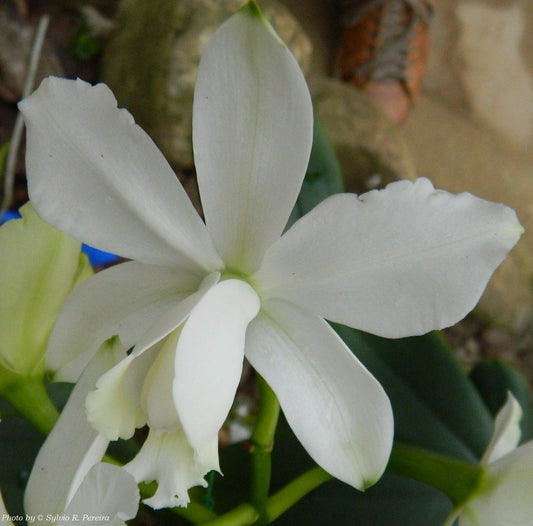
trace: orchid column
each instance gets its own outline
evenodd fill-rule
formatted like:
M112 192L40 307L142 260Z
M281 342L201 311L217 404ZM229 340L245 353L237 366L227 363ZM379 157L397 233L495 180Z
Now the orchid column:
M361 196L343 194L330 197L283 233L305 175L312 140L312 106L306 83L296 62L252 0L223 25L208 44L199 68L193 111L194 152L205 222L199 217L163 156L126 111L117 109L113 95L105 85L51 78L20 105L28 130L27 162L30 196L39 214L58 228L91 245L134 260L99 273L78 288L65 303L51 337L47 364L58 380L77 381L103 342L116 334L128 354L100 377L83 405L92 426L108 440L131 437L135 429L146 424L151 430L139 454L126 468L140 481L158 480L158 490L146 503L156 508L188 504L188 488L203 483L205 473L218 467L217 435L230 409L245 356L276 394L293 431L314 460L331 475L361 490L377 481L386 467L393 436L392 410L385 392L324 320L330 320L388 337L420 334L455 323L475 306L490 276L523 232L512 209L465 194L457 196L435 190L428 180L403 181ZM62 460L57 435L44 446L50 463ZM63 447L75 441L75 427ZM44 471L33 471L34 482Z

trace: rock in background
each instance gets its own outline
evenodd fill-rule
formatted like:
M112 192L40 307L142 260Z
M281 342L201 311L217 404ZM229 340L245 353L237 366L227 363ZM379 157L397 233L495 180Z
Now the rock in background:
M411 178L415 176L415 169L403 132L388 117L367 94L334 78L314 74L309 81L315 112L327 129L333 144L343 172L346 190L360 194L377 187L381 187L399 178Z
M480 312L518 332L532 326L533 299L531 286L533 273L533 4L528 0L497 1L493 0L433 0L437 12L432 27L432 42L424 93L405 127L405 134L419 175L428 176L440 187L456 192L466 190L491 200L502 202L515 208L526 231L520 242L494 276L480 306Z

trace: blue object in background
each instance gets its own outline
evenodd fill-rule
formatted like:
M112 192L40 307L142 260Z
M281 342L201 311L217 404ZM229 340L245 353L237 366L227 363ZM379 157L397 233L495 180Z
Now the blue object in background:
M97 267L110 264L116 262L120 257L120 256L102 251L90 246L83 244L81 249L88 257L90 262L93 267Z
M14 210L8 210L0 220L0 224L2 224L12 219L20 218L21 216L18 211Z
M102 251L84 244L82 246L82 250L88 257L90 262L93 267L97 267L115 262L119 259L119 256ZM18 211L14 210L8 210L0 220L0 225L12 219L16 219L21 217Z

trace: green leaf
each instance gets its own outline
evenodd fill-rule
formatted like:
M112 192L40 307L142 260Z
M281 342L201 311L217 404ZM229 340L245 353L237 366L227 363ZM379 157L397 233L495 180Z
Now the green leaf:
M301 190L294 208L288 222L287 228L326 198L334 194L339 193L344 191L343 179L340 166L335 155L330 139L325 129L318 119L315 116L313 134L313 144L306 174Z
M361 526L441 526L451 509L449 501L437 491L421 483L387 473L378 484L368 490L363 494L337 481L331 481L310 494L273 523L277 526L284 526L320 524L322 526L336 526L340 525Z
M510 391L518 401L522 409L523 413L521 424L522 435L521 439L521 443L533 439L533 402L530 387L525 377L514 368L508 364L500 360L487 360L476 365L470 373L470 378L479 392L492 415L495 416L504 404L506 400L507 391Z
M83 61L87 61L92 59L100 52L102 47L100 41L93 36L91 29L87 23L83 23L77 32L73 37L70 48L73 54L79 59Z
M0 410L3 416L0 425L0 486L7 510L13 515L23 513L22 501L24 489L30 474L34 460L45 437L37 432L28 421L10 411L7 406L7 402L0 400Z

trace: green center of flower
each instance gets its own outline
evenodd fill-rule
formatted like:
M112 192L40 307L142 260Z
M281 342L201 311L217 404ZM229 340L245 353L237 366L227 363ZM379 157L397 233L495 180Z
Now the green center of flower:
M237 279L245 282L249 284L254 288L255 288L248 275L238 270L235 270L227 268L221 273L220 282L231 279Z

